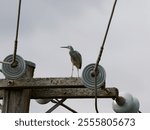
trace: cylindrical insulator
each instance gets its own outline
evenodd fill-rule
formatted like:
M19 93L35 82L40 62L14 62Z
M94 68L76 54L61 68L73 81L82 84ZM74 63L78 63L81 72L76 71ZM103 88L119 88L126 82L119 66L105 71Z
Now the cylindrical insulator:
M121 94L119 95L125 99L125 100L124 104L120 105L119 106L115 100L114 100L112 104L113 110L117 113L129 113L132 108L134 104L133 103L133 99L132 95L128 93L123 93L125 94Z
M133 97L133 105L129 112L130 113L137 113L139 111L140 105L139 100L135 97Z
M18 55L16 55L16 59L17 65L15 67L10 64L8 64L3 63L2 66L2 73L5 75L6 79L13 79L11 80L17 79L21 77L22 77L26 70L26 63L22 57ZM4 60L4 62L10 62L11 63L13 60L13 55L11 55L7 56Z
M93 71L95 67L95 64L91 64L87 65L84 69L82 73L82 81L85 86L86 87L91 89L95 89L95 78L92 74ZM99 88L103 86L104 86L106 78L106 73L104 69L101 65L98 65L97 81L97 88Z

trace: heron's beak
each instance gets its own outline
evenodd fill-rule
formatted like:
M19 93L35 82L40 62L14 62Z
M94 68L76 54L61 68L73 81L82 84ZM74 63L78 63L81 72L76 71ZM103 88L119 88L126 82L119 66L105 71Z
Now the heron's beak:
M63 46L60 48L68 48L68 46Z

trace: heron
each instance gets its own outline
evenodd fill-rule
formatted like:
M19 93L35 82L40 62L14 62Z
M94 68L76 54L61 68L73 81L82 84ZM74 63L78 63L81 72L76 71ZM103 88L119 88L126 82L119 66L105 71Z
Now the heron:
M82 65L82 57L80 53L78 51L74 50L72 46L63 46L60 48L66 48L70 50L69 52L72 64L72 68L71 77L73 77L74 66L76 66L78 75L79 78L79 69L81 69Z

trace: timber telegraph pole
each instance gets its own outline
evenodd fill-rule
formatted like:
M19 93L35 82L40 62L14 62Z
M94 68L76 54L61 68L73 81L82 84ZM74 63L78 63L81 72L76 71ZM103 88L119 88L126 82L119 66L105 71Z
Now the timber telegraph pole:
M32 90L30 89L26 89L18 88L14 90L15 89L10 88L8 89L4 89L4 90L0 92L3 93L3 103L2 112L5 113L24 113L29 111L30 98L31 92ZM31 62L27 61L26 60L26 65L27 65L25 74L19 79L31 79L33 76L34 71L35 67L35 64ZM15 82L15 80L7 80L6 78L7 82L7 86L14 86Z
M42 98L40 99L59 98L61 99L66 98L74 98L74 99L78 98L82 99L87 98L94 98L95 94L94 95L94 90L89 89L85 87L84 86L80 78L29 78L25 77L27 78L23 78L16 80L1 79L0 82L0 98L3 99L3 105L2 112L7 113L28 113L29 111L30 99L37 99ZM105 91L101 89L98 89L98 93L97 94L98 98L116 98L118 95L118 89L116 88L107 88L110 92L109 94Z

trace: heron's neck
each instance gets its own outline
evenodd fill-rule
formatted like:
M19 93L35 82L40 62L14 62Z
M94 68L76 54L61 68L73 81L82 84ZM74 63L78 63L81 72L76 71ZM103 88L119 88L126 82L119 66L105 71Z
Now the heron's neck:
M70 47L70 51L74 51L73 47Z

